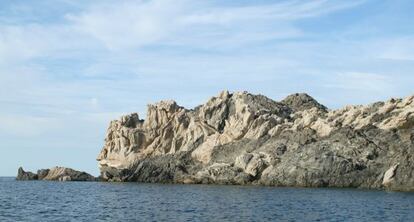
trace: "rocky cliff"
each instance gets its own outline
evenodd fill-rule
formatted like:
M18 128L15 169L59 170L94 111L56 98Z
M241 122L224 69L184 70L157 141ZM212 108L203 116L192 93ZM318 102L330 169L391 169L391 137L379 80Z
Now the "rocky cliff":
M140 119L137 113L130 114L110 122L105 140L105 144L97 159L99 163L102 178L109 181L126 181L182 183L255 184L278 186L333 187L385 188L395 190L414 190L414 96L375 103L365 106L350 106L337 110L329 110L307 94L294 94L278 102L261 95L255 95L245 92L231 93L224 91L204 104L193 109L187 109L178 105L173 101L164 101L148 106L146 121Z
M97 178L96 178L89 174L85 172L78 171L70 168L60 167L55 167L48 169L42 169L37 171L37 174L30 172L25 172L21 166L18 170L18 174L16 178L16 180L38 180L61 181L97 181Z

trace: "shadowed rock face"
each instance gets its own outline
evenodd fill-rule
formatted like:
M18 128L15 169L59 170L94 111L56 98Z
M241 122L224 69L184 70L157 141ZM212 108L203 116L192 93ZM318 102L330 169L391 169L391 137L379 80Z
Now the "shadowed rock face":
M62 181L96 181L97 179L91 175L87 173L74 170L70 168L60 167L55 167L48 169L44 169L38 170L37 174L35 174L31 172L25 172L21 166L18 171L18 174L16 178L18 180L39 180Z
M16 178L18 180L37 180L38 178L39 177L35 174L31 172L28 172L24 171L22 167L21 166L18 170L18 174Z
M403 99L392 99L386 102L379 102L365 106L348 106L342 109L330 111L307 94L293 94L280 102L274 101L264 96L242 92L230 93L225 91L192 110L185 109L172 101L164 101L148 106L146 121L140 119L137 113L124 116L110 123L105 140L105 144L97 159L99 163L102 178L111 181L131 181L177 183L259 184L279 186L342 187L385 188L396 190L414 190L414 145L414 96Z

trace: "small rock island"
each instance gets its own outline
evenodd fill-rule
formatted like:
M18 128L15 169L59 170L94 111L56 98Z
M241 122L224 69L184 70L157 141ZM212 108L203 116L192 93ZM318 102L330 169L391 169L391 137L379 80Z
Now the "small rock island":
M38 180L61 181L97 181L97 178L85 172L82 172L74 170L70 168L60 167L55 167L48 169L42 169L37 171L37 174L30 172L25 172L21 166L18 170L18 174L16 178L18 180Z
M321 187L346 187L414 191L414 96L366 105L349 106L336 110L330 110L307 94L293 94L280 101L275 101L262 95L256 95L246 92L234 92L224 91L194 109L187 109L178 105L173 101L164 101L148 106L146 119L142 120L136 112L110 122L105 139L105 145L97 158L101 174L101 180L108 181L167 183L236 184L243 185L247 184L275 186ZM32 174L19 171L18 179L34 178L41 179L64 180L62 176L49 176L50 172L44 177L44 173ZM70 177L72 181L81 178L94 179L88 174Z

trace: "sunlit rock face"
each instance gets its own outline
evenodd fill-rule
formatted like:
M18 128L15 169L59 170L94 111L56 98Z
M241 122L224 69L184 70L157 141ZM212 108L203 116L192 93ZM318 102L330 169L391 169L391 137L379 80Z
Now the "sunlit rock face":
M225 90L202 105L190 110L180 106L173 101L164 101L148 106L146 121L140 119L137 113L130 114L110 122L105 141L105 145L97 158L103 179L111 181L128 181L186 183L255 184L280 186L345 187L383 188L398 190L414 190L413 167L414 141L414 96L403 99L393 99L364 106L350 106L337 110L329 110L307 94L294 94L278 102L264 96L242 92L230 93Z

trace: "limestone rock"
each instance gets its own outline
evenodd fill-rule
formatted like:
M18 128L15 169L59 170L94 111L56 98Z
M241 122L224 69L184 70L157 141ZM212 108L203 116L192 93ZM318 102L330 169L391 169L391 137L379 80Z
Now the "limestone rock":
M385 186L389 186L392 181L394 180L395 172L399 164L397 164L391 167L385 172L382 184Z
M110 122L105 140L105 144L97 158L102 178L109 181L126 181L188 183L256 184L280 186L313 186L381 188L385 187L396 190L414 190L414 96L366 105L349 106L336 110L329 110L307 94L293 94L279 102L273 100L262 95L254 95L247 92L234 92L224 91L204 104L193 109L187 109L178 105L173 101L164 101L148 106L147 116L146 120L140 120L138 114L130 114ZM399 163L398 168L383 175L394 163Z

